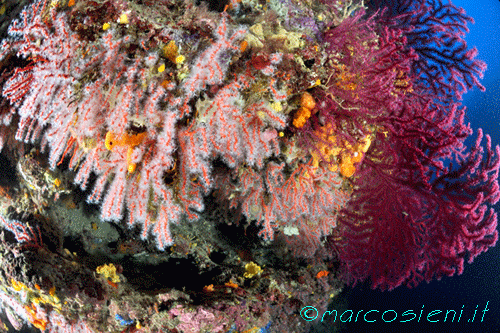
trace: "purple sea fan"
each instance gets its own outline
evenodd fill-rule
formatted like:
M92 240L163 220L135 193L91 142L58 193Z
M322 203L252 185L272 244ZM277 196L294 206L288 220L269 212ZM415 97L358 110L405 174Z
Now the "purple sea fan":
M497 243L498 238L496 213L491 207L499 200L498 169L500 148L492 148L490 137L486 136L486 149L480 145L483 135L480 129L474 146L468 153L463 141L473 132L464 122L465 110L457 101L465 90L477 84L486 65L475 58L475 51L467 49L461 37L466 28L465 23L471 20L451 5L444 5L436 1L417 1L414 7L407 0L394 5L395 11L404 15L393 15L394 23L391 27L376 28L383 44L384 36L399 36L401 40L393 39L399 48L394 54L408 60L393 79L393 89L384 95L384 81L377 80L377 75L372 76L370 81L380 84L381 92L356 100L358 91L364 86L355 81L355 89L343 94L342 99L353 104L331 110L331 120L341 119L346 114L353 119L357 118L371 125L373 140L358 171L352 179L354 189L351 200L339 215L337 228L331 241L345 266L347 279L355 283L370 279L372 288L392 289L402 284L414 286L422 281L463 272L465 259L471 262L478 255ZM354 61L344 64L351 73L356 66ZM379 108L364 107L364 103L374 102ZM344 88L351 88L353 82L343 80ZM387 17L381 17L377 23L387 23ZM445 43L452 52L446 52L441 48ZM325 97L336 96L327 92ZM417 37L417 30L423 34Z
M463 142L471 133L470 128L464 124L465 108L459 108L459 102L446 106L439 102L431 102L433 94L427 95L423 89L418 94L410 93L399 109L386 118L379 118L383 130L378 130L362 165L353 180L354 191L350 202L339 215L335 246L345 266L347 279L355 283L369 279L373 288L392 289L402 284L414 286L422 281L463 272L464 261L468 256L469 262L495 244L498 238L496 213L490 207L496 203L500 196L498 178L500 147L493 150L488 136L485 150L480 144L483 136L480 129L475 146L468 153Z
M383 9L380 24L391 29L395 28L403 30L408 40L408 44L420 58L412 64L412 72L419 77L419 81L436 94L459 100L465 92L475 86L485 91L478 79L483 77L486 66L484 62L475 58L477 54L477 48L468 48L464 36L469 30L466 24L474 22L473 18L467 16L463 8L456 7L451 2L444 4L439 0L373 0L368 3L369 7L375 10Z
M417 57L412 50L405 50L406 40L399 29L384 29L377 33L374 15L364 19L364 10L359 10L354 16L347 18L337 26L330 27L324 34L325 48L328 55L325 68L331 73L322 87L315 88L311 93L316 101L316 112L302 128L296 129L299 145L322 155L318 148L318 142L331 148L345 148L349 145L354 145L361 139L370 134L374 126L379 126L381 121L400 106L405 93L412 89L409 74L411 64ZM335 143L324 138L333 135L337 138ZM329 160L323 156L323 160Z
M414 286L423 280L429 281L447 275L462 274L466 257L470 261L495 244L498 239L496 212L490 207L499 200L498 176L500 147L496 147L496 159L491 147L491 140L487 135L486 156L481 146L482 132L480 131L475 145L458 167L443 170L437 177L429 182L429 190L422 184L410 182L405 174L412 172L410 165L395 167L404 157L388 153L397 142L378 140L374 147L367 155L367 160L358 175L352 199L339 216L335 245L341 259L345 264L347 279L355 283L370 279L372 288L392 289L402 284Z

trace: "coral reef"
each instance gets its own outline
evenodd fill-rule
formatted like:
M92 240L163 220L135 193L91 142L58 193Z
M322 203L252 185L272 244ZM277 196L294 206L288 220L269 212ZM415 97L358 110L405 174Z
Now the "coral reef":
M465 258L471 260L497 243L497 215L490 207L500 199L498 176L500 151L486 134L486 147L481 146L482 130L470 151L463 143L473 132L464 122L465 110L459 102L464 91L478 86L485 66L462 39L471 19L455 6L437 1L364 1L231 0L225 1L159 0L34 0L11 22L0 47L0 147L8 172L0 181L0 272L2 308L12 328L20 330L28 326L48 332L305 332L316 325L297 315L306 304L324 311L346 283L370 280L373 288L389 289L462 272Z

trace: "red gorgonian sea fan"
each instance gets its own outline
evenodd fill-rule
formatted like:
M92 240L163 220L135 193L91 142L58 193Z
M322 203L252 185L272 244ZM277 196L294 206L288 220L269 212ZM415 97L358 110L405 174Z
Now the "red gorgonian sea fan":
M60 165L76 171L74 182L89 193L86 201L101 205L101 220L116 222L128 220L128 226L140 225L143 239L152 233L160 250L174 243L170 225L184 219L195 220L205 208L205 196L215 191L252 221L263 226L260 235L271 241L276 230L287 230L296 243L314 244L307 253L311 255L335 226L337 212L347 201L349 193L342 188L343 179L337 171L311 165L307 150L297 153L293 136L287 132L290 110L284 107L302 93L318 75L296 62L301 45L287 42L296 39L296 34L284 35L271 29L265 29L269 36L262 36L262 46L246 47L249 29L231 16L238 12L209 13L194 22L190 13L184 14L183 6L195 10L190 2L178 1L177 13L159 1L160 21L168 24L150 23L139 9L125 10L119 6L129 22L150 28L130 31L123 22L112 20L116 8L106 8L106 17L88 15L86 22L90 27L76 23L85 7L94 8L93 1L69 8L54 5L45 0L38 0L22 11L21 18L10 25L8 38L3 42L0 57L9 56L23 61L2 80L2 94L16 110L16 118L11 111L3 117L3 125L17 127L16 139L48 150L50 169ZM311 57L320 58L319 48L309 47ZM293 68L298 79L287 80Z

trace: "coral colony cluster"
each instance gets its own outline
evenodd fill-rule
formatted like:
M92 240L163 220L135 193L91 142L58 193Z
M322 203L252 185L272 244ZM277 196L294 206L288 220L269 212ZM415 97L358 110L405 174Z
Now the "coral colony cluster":
M217 1L171 0L34 0L11 22L0 49L0 145L16 181L1 180L1 300L6 329L31 326L51 332L303 332L316 323L303 320L298 314L303 305L311 305L324 310L343 284L368 281L372 287L386 290L462 273L465 260L471 261L497 242L497 216L491 207L499 200L499 147L494 152L488 135L483 147L481 129L472 148L463 144L473 131L464 121L465 109L460 103L462 95L474 86L484 89L478 81L486 67L462 39L471 20L462 9L438 0L362 1L237 0ZM14 6L4 4L0 10L2 16Z

